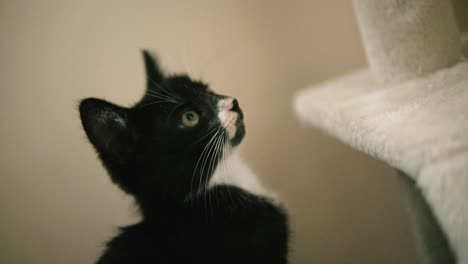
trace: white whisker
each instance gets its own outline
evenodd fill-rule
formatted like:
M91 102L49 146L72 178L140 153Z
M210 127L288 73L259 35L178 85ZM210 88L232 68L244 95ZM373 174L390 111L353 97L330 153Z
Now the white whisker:
M158 98L161 99L171 101L178 102L180 101L176 98L172 96L162 94L154 91L148 90L146 94L152 97Z
M216 167L219 160L220 148L223 138L224 133L221 133L218 137L213 154L213 158L212 158L208 167L208 175L205 180L205 188L208 193L209 203L209 208L210 210L212 206L211 203L212 203L211 198L211 192L208 191L208 182L210 178L209 175L210 177L213 173Z
M223 176L226 182L229 180L227 178L229 177L228 172L229 158L230 160L229 153L229 140L227 135L225 133L223 144L223 158L222 156L223 162L222 164L223 168ZM231 191L229 186L227 186L228 193L233 206L235 205Z
M196 164L193 172L191 186L191 191L193 188L193 180L195 177L196 172L198 167L200 164L200 162L203 158L205 154L207 149L209 148L213 141L216 137L220 130L221 129L218 129L215 134L211 137L209 141L202 151L198 160ZM200 176L198 188L199 190L201 183L201 179L202 175L200 173Z
M201 183L203 180L203 184L201 187L203 191L204 198L204 205L207 218L208 218L208 211L206 195L210 193L207 192L208 188L205 185L210 175L209 168L206 167L206 165L211 164L212 158L210 161L210 157L215 154L215 148L217 143L219 139L219 131L222 131L220 130L219 130L216 136L216 138L213 144L211 145L207 155L205 157L202 163L202 168L200 174L200 181ZM206 169L206 175L205 179L203 179L205 170Z
M182 98L178 96L178 95L173 92L170 91L170 89L164 89L162 85L158 85L157 81L156 83L147 73L147 76L152 83L158 88L163 91L168 95L172 97L174 97L174 99L178 99L182 100ZM154 92L156 91L148 90Z

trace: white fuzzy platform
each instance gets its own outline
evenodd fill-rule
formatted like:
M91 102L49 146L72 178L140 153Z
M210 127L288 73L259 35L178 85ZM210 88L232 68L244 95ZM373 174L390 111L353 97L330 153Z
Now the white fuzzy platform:
M320 128L355 148L384 161L413 178L421 189L448 238L450 244L456 253L459 263L468 263L468 61L463 61L451 67L442 69L426 76L391 87L381 88L373 79L371 72L366 69L360 70L343 77L304 89L297 94L295 100L295 110L304 123Z

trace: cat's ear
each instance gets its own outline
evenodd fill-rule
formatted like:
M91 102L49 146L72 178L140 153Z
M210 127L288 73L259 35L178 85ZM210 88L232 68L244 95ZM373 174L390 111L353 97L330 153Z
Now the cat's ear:
M119 162L123 162L127 159L133 148L135 139L132 136L132 132L129 126L129 111L127 108L121 107L103 100L94 98L88 98L81 101L79 108L82 124L85 131L90 141L95 147L98 152L104 157L112 159Z
M155 87L156 85L160 85L164 78L163 72L161 70L157 61L156 57L153 55L147 50L143 50L143 55L145 66L145 67L147 82L148 89Z

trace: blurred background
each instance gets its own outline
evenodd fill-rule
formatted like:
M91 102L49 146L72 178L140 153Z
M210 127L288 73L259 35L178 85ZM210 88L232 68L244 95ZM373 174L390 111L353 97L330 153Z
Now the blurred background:
M361 43L351 1L160 1L20 1L0 1L0 115L1 119L0 142L0 263L92 263L102 251L104 242L116 234L117 227L137 222L138 217L130 199L111 183L82 130L76 108L80 98L99 97L124 105L130 105L138 100L144 92L145 81L140 49L147 48L155 51L168 72L186 72L209 83L215 91L237 97L246 114L247 136L242 149L243 155L265 183L280 194L290 213L292 230L291 263L417 263L416 254L396 172L382 163L357 152L315 129L302 127L293 114L291 99L296 90L366 65L365 55ZM466 0L455 0L454 4L461 29L468 29Z

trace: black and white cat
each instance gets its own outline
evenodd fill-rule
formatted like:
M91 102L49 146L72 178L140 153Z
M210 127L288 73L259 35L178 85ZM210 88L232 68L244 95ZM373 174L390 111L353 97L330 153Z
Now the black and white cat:
M156 61L148 52L143 51L147 76L147 88L145 96L131 108L122 107L100 99L90 98L82 100L79 109L84 130L114 182L123 190L134 197L143 217L139 223L122 228L120 233L107 243L107 248L97 263L243 263L262 264L287 263L288 241L288 224L286 214L270 193L266 191L251 171L239 158L234 149L239 145L245 134L242 112L236 99L216 94L201 82L192 80L186 75L164 76Z

